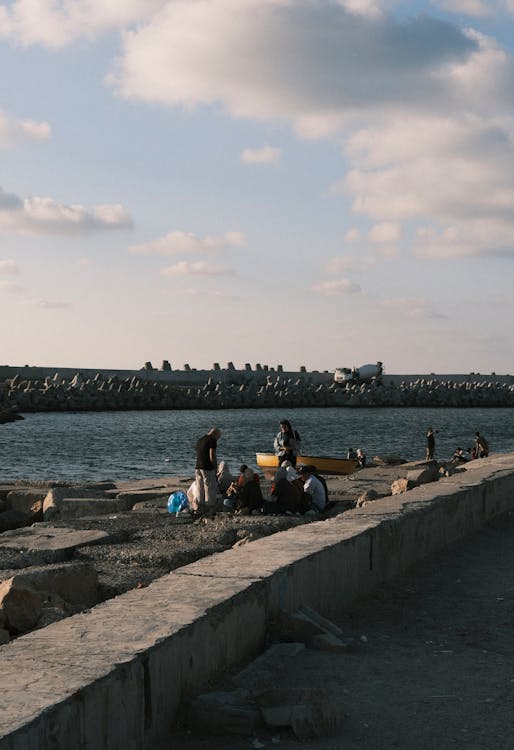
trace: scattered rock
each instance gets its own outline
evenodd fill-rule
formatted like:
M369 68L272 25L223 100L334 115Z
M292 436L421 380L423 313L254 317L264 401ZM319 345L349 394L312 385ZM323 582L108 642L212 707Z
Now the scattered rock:
M42 606L42 599L40 595L29 587L25 587L16 583L13 577L0 583L0 609L3 613L6 627L11 634L16 634L26 632L35 627L41 614Z
M266 725L271 728L290 727L298 739L302 741L335 735L340 731L344 716L342 708L334 702L331 690L318 688L300 688L296 689L272 689L255 696L260 707L263 720Z
M392 482L391 487L391 494L396 495L404 493L411 489L417 485L414 484L406 478L400 478Z
M363 507L368 503L378 499L380 496L374 489L367 490L359 496L356 502L356 507Z
M407 480L415 486L436 481L439 477L439 464L435 461L427 462L424 467L408 471L406 475Z

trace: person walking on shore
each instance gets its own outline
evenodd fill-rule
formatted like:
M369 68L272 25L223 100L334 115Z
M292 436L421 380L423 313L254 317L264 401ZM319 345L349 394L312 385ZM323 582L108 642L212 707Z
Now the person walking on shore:
M197 487L198 505L198 509L200 513L207 511L208 512L214 514L216 509L217 495L218 488L216 475L217 469L217 457L216 452L217 446L217 442L220 438L222 433L218 428L212 427L207 434L199 438L196 444L196 457L195 474Z
M426 435L427 439L426 450L426 461L433 460L435 452L435 439L433 427L429 427Z

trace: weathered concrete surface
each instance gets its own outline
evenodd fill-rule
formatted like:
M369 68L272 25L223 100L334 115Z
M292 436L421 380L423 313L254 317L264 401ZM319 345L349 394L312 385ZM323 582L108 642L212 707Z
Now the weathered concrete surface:
M59 518L62 519L100 515L121 512L128 510L132 507L132 503L128 497L119 498L85 498L67 497L62 500L59 510Z
M59 562L66 560L71 552L76 548L91 544L100 543L109 539L109 535L105 531L91 530L79 530L38 524L37 526L13 530L5 532L0 536L0 547L24 552L32 564Z
M21 585L28 587L42 593L52 593L57 594L70 604L85 607L94 606L98 601L98 583L96 570L90 565L82 562L70 562L40 566L31 566L22 570L0 571L0 582L12 577Z
M10 689L2 694L3 709L0 719L0 750L35 750L43 747L156 750L161 747L172 748L170 732L179 703L197 692L220 670L233 668L262 648L267 623L281 608L292 612L306 604L329 618L345 611L355 599L419 560L484 526L491 519L514 508L514 454L475 461L466 472L418 487L403 495L384 498L333 519L302 526L193 563L159 579L144 589L130 592L91 610L20 638L0 651L1 676Z

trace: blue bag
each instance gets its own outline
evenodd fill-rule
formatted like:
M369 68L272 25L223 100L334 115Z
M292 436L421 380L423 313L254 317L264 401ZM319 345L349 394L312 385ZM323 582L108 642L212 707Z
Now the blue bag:
M189 508L188 498L184 491L176 491L171 494L168 499L167 507L169 513L173 513L177 514L181 511Z

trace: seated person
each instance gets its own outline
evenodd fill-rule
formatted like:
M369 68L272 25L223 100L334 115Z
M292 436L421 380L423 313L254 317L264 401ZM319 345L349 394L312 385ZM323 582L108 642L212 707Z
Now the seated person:
M366 456L360 447L359 449L358 447L356 454L356 458L358 465L359 468L364 468L366 465Z
M357 458L357 454L354 450L353 448L349 448L347 452L347 459L354 460L358 459Z
M226 494L230 486L234 482L234 478L231 473L228 464L223 459L218 465L218 467L216 475L219 489L222 495Z
M453 461L457 463L465 462L469 460L469 455L466 455L466 451L460 447L457 447L453 455L452 460ZM469 454L469 449L467 449L467 453Z
M286 460L281 463L281 467L285 469L286 471L288 481L291 482L299 478L299 474L297 472L295 468L290 461Z
M250 512L262 508L263 502L263 498L260 483L260 476L243 463L240 468L240 474L237 483L232 483L227 492L228 497L233 500L234 506L237 510L248 509Z
M300 477L303 483L304 492L310 496L311 500L311 509L319 513L324 510L327 503L326 493L323 484L317 476L313 472L314 467L310 466L304 466L299 469Z
M305 513L308 509L310 505L310 501L305 494L303 488L303 484L299 478L289 481L288 476L287 467L281 466L276 473L271 486L271 491L272 501L266 505L266 511L271 512L301 514Z

